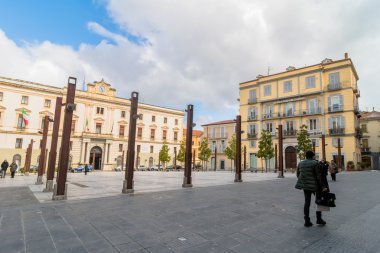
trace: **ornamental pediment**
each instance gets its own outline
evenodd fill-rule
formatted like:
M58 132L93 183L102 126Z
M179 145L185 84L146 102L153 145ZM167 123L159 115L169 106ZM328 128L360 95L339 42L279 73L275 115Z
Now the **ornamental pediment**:
M1 111L6 110L6 107L0 105L0 110L3 110Z
M129 123L127 121L123 119L124 120L120 120L119 119L118 124L124 124L125 125Z
M157 125L153 124L149 125L150 128L157 128Z
M167 126L162 126L162 129L167 130L170 128Z
M53 117L53 113L49 111L46 110L44 111L39 112L40 115L45 116Z
M136 126L143 127L145 126L145 124L140 122L136 124L138 125Z
M93 120L95 121L99 121L104 122L104 119L100 117L98 117Z
M22 107L23 108L19 108L15 109L16 112L20 112L20 113L25 110L25 112L30 113L31 113L31 110L30 110L26 108Z

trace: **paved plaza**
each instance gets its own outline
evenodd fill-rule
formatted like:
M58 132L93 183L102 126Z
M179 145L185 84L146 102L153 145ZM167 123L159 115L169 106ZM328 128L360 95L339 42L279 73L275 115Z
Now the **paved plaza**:
M0 252L38 252L183 252L198 253L209 252L375 252L380 252L380 172L358 172L338 174L338 182L330 182L330 189L337 194L337 207L324 214L327 225L323 227L315 226L306 229L303 225L303 192L294 189L295 179L294 174L286 174L286 179L276 179L275 174L243 173L244 183L232 183L224 178L233 179L233 173L194 173L194 186L203 186L186 189L177 186L174 190L162 191L156 186L162 183L174 186L160 181L165 177L174 182L182 183L182 174L157 172L151 173L138 172L136 176L136 195L120 195L121 183L112 183L123 174L109 173L95 173L82 180L83 174L69 175L69 191L74 191L73 182L86 185L83 189L98 187L104 191L115 187L115 195L106 197L95 198L89 194L87 199L72 198L67 201L45 201L34 194L30 179L16 178L12 183L9 178L1 182L0 195ZM211 185L209 181L218 181Z

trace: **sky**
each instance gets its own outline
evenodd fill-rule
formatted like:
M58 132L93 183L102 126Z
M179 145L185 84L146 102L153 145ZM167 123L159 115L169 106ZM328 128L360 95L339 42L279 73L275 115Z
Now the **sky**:
M194 121L199 129L202 124L235 118L238 112L239 83L253 79L260 74L266 75L284 71L287 66L301 67L319 63L326 58L337 60L342 59L346 51L353 61L360 79L358 83L361 94L359 105L362 110L380 109L379 92L374 92L380 79L380 73L377 60L380 54L380 0L282 0L175 0L53 0L14 0L0 2L0 76L14 78L62 87L66 85L68 76L77 76L79 90L83 82L89 83L103 79L117 89L117 96L129 98L132 91L139 91L139 102L183 110L190 104L194 104Z

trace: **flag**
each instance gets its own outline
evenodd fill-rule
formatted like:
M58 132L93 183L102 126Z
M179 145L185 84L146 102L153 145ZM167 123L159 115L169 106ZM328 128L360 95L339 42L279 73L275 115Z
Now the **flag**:
M26 110L24 109L23 108L22 113L23 119L25 126L28 126L29 119L29 115L28 117Z
M88 124L88 120L86 117L85 129L88 133L89 130Z
M113 130L114 124L113 122L111 130L111 135L113 132Z

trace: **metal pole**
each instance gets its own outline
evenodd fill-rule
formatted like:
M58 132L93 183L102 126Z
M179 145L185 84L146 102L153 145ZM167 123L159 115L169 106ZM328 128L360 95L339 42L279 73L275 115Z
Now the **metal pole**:
M325 148L326 144L325 143L325 136L323 133L321 137L322 139L322 157L326 162L326 152Z
M214 171L218 170L217 169L217 148L215 145L214 155L215 159L214 157Z
M281 123L278 127L279 141L279 174L278 178L284 178L283 158L283 135L282 126Z
M236 165L236 171L235 178L234 182L242 182L241 171L241 130L241 115L238 115L236 119L236 159L235 157Z
M133 179L134 167L135 147L136 131L137 120L139 117L138 113L137 115L138 103L138 92L132 92L131 95L131 99L130 120L128 140L128 146L126 162L125 181L124 179L122 193L133 193L134 191L134 183Z
M124 160L125 152L123 149L122 153L122 157L121 166L121 171L123 171L124 164Z
M176 171L177 170L177 166L176 162L177 158L177 149L178 148L174 147L174 158L173 167L173 171Z
M186 111L187 113L187 119L186 140L186 145L185 162L184 177L182 187L192 187L191 169L192 153L192 144L193 114L193 105L189 104Z
M276 143L275 146L275 171L278 171L278 147Z
M34 142L32 138L30 145L29 143L28 147L25 161L25 175L28 176L29 174L31 162L32 152L33 142Z
M48 163L47 177L46 188L42 191L47 192L52 192L53 190L53 182L55 171L56 160L57 154L57 148L59 133L60 122L62 106L62 97L57 97L56 100L56 104L54 118L54 123L53 127L51 145Z
M244 156L243 160L244 159L243 161L244 165L243 164L244 168L244 171L246 171L246 166L247 168L246 164L247 166L246 161L246 147L244 144L244 150L243 148L244 152L243 150Z
M195 162L195 150L194 148L192 157L193 159L193 169L194 171L196 167Z
M66 182L68 169L69 165L70 145L71 130L72 124L73 111L75 110L75 106L74 102L75 98L76 83L77 79L73 77L69 77L68 82L67 93L66 98L64 119L62 136L60 153L59 162L59 166L56 184L54 188L53 200L58 200L67 199L67 186Z
M341 152L341 145L340 138L338 138L337 142L338 140L338 168L341 169L342 169L342 165Z
M39 161L38 172L37 180L35 184L37 185L39 184L43 184L42 178L45 171L46 150L47 140L48 131L49 127L49 116L45 116L44 118L44 122L43 135L41 143L41 149Z

